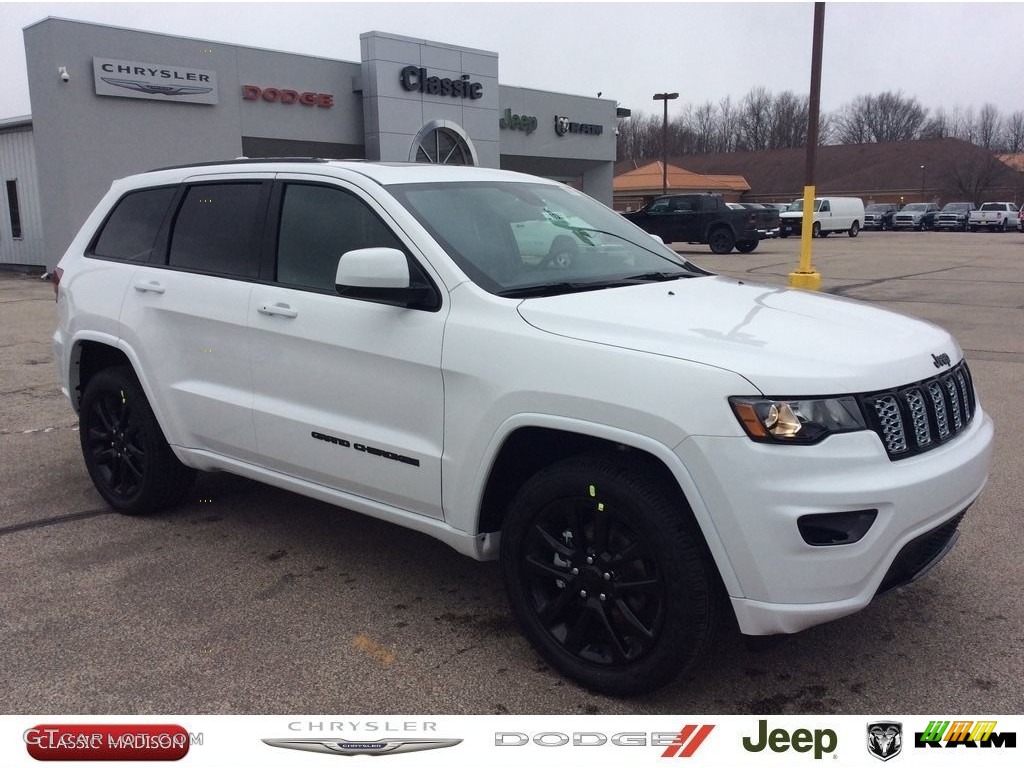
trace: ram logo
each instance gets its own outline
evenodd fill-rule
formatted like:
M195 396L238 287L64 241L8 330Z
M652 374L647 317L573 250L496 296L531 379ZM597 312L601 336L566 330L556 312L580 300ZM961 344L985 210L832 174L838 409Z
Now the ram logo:
M902 748L902 723L890 721L879 721L867 724L867 747L870 754L883 761L887 761L899 754Z

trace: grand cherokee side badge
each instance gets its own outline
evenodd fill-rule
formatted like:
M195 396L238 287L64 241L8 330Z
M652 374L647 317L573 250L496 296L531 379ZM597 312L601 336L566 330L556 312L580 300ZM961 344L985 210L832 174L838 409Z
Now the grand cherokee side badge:
M336 739L296 738L262 739L265 744L276 747L344 756L367 755L375 756L453 747L462 742L462 739L437 739L415 738L407 739L393 738L362 742L355 742Z
M932 354L933 363L936 368L940 368L943 366L951 366L951 361L947 353L943 353L939 355Z

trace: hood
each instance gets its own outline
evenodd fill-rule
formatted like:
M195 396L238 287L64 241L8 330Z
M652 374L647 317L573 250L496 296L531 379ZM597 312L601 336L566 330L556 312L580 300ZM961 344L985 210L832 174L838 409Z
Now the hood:
M731 278L712 276L524 300L519 307L520 316L529 324L542 331L589 342L672 357L729 370L746 378L768 396L800 396L870 392L908 384L938 374L932 356L946 353L955 365L961 357L960 348L948 332L930 323L856 301L795 289L739 282Z

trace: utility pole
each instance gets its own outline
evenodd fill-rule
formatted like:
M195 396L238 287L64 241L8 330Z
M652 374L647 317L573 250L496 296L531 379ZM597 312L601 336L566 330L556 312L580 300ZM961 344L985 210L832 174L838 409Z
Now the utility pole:
M801 231L801 257L798 269L789 274L789 283L791 287L819 290L821 285L821 274L814 270L812 264L812 235L814 214L815 186L814 178L819 125L821 70L825 7L825 2L814 2L812 54L812 66L809 101L808 127L802 224Z
M676 93L658 93L653 96L654 100L662 100L664 104L663 123L663 150L662 154L663 166L663 195L667 194L667 168L668 146L668 119L667 110L668 100L673 100L678 98L680 94Z

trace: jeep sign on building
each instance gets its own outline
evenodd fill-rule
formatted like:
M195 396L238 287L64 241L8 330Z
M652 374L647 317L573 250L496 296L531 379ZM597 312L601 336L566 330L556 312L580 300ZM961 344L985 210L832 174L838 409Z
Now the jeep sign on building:
M40 228L44 247L32 257L50 269L113 179L159 167L240 157L302 156L477 165L531 173L572 183L608 206L612 201L616 103L612 100L574 96L499 84L499 53L373 31L360 35L360 62L350 62L172 36L48 17L24 30L32 112L31 127L37 179L23 178L23 196L23 221Z

